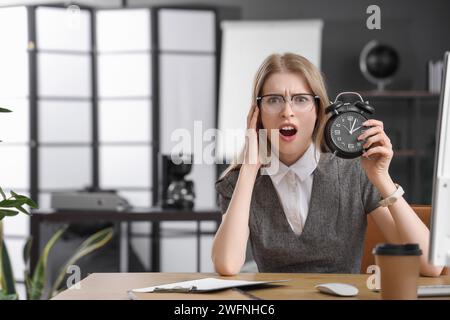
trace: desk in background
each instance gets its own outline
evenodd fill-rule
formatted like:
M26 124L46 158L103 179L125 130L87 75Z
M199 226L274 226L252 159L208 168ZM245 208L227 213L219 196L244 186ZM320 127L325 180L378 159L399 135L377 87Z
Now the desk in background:
M153 207L149 208L134 208L130 210L120 212L114 211L79 211L75 210L67 211L39 210L33 210L30 221L31 229L31 235L33 239L30 258L31 270L36 266L40 253L41 223L48 223L94 222L121 222L120 230L123 235L120 248L120 271L127 271L128 267L129 229L129 222L143 221L152 223L151 242L151 271L157 272L160 271L160 222L169 221L193 221L197 222L196 234L197 240L197 271L200 271L200 236L205 233L200 231L200 223L203 221L215 221L218 227L221 221L221 211L217 208L202 208L190 210L162 209L158 207Z
M375 300L380 299L380 293L372 292L367 288L366 283L369 274L312 274L280 273L242 273L232 277L219 277L224 279L257 280L291 279L291 281L273 286L248 290L229 289L210 293L145 293L135 294L135 298L151 300L155 299L186 300L198 299L203 300L261 300L300 300L307 299L312 300L335 299L345 300L349 299L354 300ZM213 273L93 273L80 282L80 289L69 289L62 292L52 299L59 300L70 300L85 299L94 300L98 299L105 300L118 300L131 299L127 292L130 289L152 286L161 284L219 276ZM320 293L313 287L318 284L326 282L339 282L355 285L359 290L359 294L354 297L337 297ZM418 285L450 284L450 277L442 276L437 278L421 277ZM443 298L450 299L450 297L440 297Z

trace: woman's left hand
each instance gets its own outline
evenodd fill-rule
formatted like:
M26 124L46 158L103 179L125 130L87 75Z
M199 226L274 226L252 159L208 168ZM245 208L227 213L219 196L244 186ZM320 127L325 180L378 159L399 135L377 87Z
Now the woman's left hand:
M393 157L393 151L391 142L384 130L383 122L373 119L371 119L364 122L363 125L369 128L362 134L358 138L358 140L362 140L367 139L363 146L366 150L361 157L361 163L369 179L373 183L378 180L389 176L388 170L391 160Z

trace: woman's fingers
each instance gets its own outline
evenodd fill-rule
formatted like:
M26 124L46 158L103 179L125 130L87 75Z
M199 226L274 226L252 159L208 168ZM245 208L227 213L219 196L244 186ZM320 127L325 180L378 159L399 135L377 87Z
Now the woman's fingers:
M375 119L369 119L362 124L365 126L372 126L368 129L358 137L358 140L366 140L363 146L367 150L370 146L373 149L378 146L386 147L388 149L392 149L392 145L390 140L384 131L384 126L383 122Z
M377 143L380 145L390 148L392 147L390 140L384 132L382 132L368 138L363 146L366 150L367 149L374 144Z
M381 127L382 131L384 128L384 126L383 122L375 119L370 119L366 121L362 124L365 126L374 126Z
M372 155L379 155L388 158L392 158L393 154L392 146L391 142L389 138L384 131L384 126L383 122L375 119L369 119L362 124L365 126L369 126L371 127L358 137L358 140L366 140L363 146L367 151L364 152L363 156L368 158Z
M393 153L392 149L384 146L376 146L366 151L362 156L365 157L369 157L372 155L380 155L388 158L392 158L393 154Z
M383 128L379 126L375 126L368 129L358 137L358 140L362 140L366 139L366 138L377 134L383 132Z
M261 164L259 157L259 147L257 129L256 131L259 112L259 108L252 108L253 112L251 113L251 117L248 118L248 126L246 136L246 150L245 154L244 163L254 165L260 166Z

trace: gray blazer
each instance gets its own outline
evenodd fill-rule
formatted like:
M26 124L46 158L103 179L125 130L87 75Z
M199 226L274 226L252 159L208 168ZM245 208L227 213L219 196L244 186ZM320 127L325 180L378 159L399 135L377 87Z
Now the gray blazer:
M258 173L254 187L251 201L249 225L250 231L250 242L253 256L260 272L337 273L359 273L367 224L366 214L377 208L380 195L378 191L370 182L360 164L360 159L345 160L328 153L322 153L317 167L313 174L313 183L308 215L302 233L298 236L293 232L287 220L277 193L269 176ZM216 182L215 186L219 194L219 200L222 212L226 213L240 171L236 170Z

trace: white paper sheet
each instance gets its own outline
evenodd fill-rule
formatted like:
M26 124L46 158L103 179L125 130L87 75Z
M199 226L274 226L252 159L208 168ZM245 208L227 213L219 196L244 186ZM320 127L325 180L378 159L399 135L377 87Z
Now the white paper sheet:
M133 289L130 291L135 292L143 293L148 292L205 292L230 288L237 287L257 285L271 283L290 281L288 280L255 281L235 280L228 280L213 278L206 278L202 279L180 282L161 285L143 288Z

